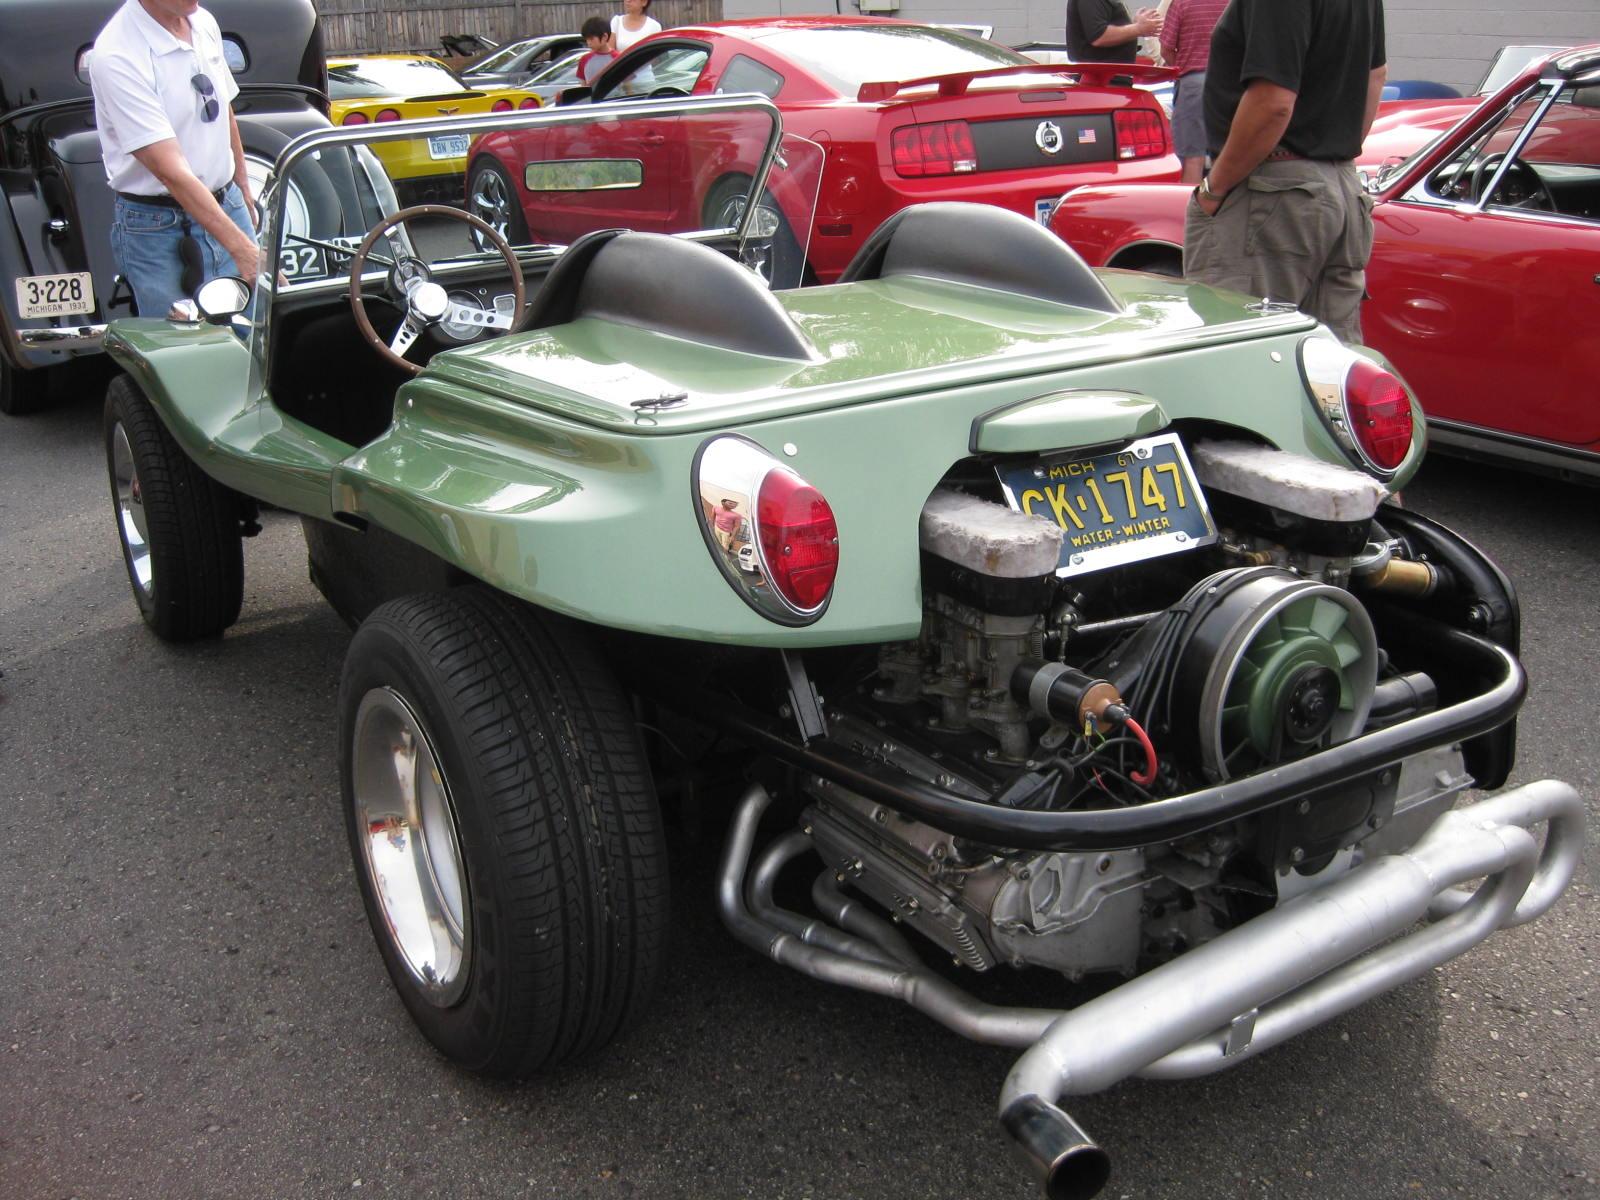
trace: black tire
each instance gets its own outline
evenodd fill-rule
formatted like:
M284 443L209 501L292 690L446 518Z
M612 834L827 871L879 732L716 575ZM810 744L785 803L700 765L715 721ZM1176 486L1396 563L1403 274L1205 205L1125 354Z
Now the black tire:
M780 289L801 286L808 274L808 268L802 251L790 225L776 201L767 193L759 204L774 219L770 253L756 269L770 287ZM730 176L718 182L708 194L704 209L704 222L709 229L737 225L746 205L751 180L743 176ZM757 236L753 231L750 240L755 241Z
M130 583L146 624L165 641L181 642L218 635L237 620L243 599L243 566L239 497L207 476L183 451L164 427L157 413L128 376L119 375L108 388L104 419L105 445L117 528Z
M341 772L347 827L364 902L384 963L411 1017L434 1046L462 1068L493 1077L521 1079L597 1051L643 1015L661 970L668 908L668 881L661 815L628 698L573 622L546 617L490 590L474 587L391 600L373 612L353 638L340 687ZM437 766L432 793L443 794L454 834L441 843L454 852L457 956L413 965L395 929L417 929L402 889L376 887L373 861L437 884L438 837L421 817L410 826L412 863L395 867L393 823L383 801L386 772L413 777L399 794L417 796L429 788L417 762L397 769L381 721L396 710L395 698L418 727L423 748ZM432 952L436 927L421 937Z
M49 376L47 367L21 370L13 366L0 355L0 413L12 416L22 416L36 412L45 407L49 399Z
M529 245L530 237L518 190L504 167L496 160L485 157L474 163L469 175L465 193L466 210L489 224L513 245ZM486 251L493 247L482 241L482 235L473 232L473 240L478 249ZM497 210L497 202L503 202L505 207Z

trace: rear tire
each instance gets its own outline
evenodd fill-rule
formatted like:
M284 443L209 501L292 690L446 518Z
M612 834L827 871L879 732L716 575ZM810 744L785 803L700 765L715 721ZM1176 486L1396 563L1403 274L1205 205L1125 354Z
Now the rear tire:
M218 635L236 621L243 603L243 560L238 496L207 476L170 436L157 413L128 376L119 375L108 388L104 419L105 441L115 517L130 584L145 623L165 641L180 642Z
M21 370L13 366L0 357L0 413L12 416L22 416L36 412L45 407L49 399L49 378L48 369L40 368Z
M770 236L770 249L764 261L754 267L770 288L783 289L801 286L810 274L803 253L792 229L775 200L766 194L759 204L756 225L750 237ZM730 176L719 182L709 193L704 208L704 223L708 228L737 227L748 204L750 180L742 176ZM770 231L766 236L759 233L764 222Z
M341 770L348 833L363 899L384 964L406 1008L427 1039L456 1064L489 1077L522 1078L597 1051L642 1016L662 965L668 889L662 821L628 699L574 623L544 616L488 589L466 588L393 600L374 611L353 638L340 686Z

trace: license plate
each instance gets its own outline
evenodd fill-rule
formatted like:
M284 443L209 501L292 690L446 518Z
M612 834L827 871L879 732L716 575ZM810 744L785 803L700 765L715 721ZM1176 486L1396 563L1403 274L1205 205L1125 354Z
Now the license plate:
M452 134L451 135L429 136L428 141L430 159L437 160L463 158L468 154L469 134Z
M289 281L325 278L328 273L325 251L320 247L299 245L286 247L280 251L279 266L280 273Z
M92 312L95 305L91 275L87 272L21 277L16 280L16 292L20 318L30 318L86 314Z
M1036 200L1035 205L1035 220L1042 225L1048 225L1051 214L1059 199L1055 196Z
M1071 576L1211 544L1218 534L1177 434L1165 434L1137 441L1121 450L1088 457L1052 457L1041 461L996 467L1007 501L1014 509L1049 519L1066 531L1056 575Z

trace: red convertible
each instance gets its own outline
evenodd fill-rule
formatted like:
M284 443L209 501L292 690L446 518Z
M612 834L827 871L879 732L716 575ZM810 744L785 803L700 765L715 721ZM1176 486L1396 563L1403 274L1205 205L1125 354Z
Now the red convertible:
M1600 296L1600 46L1590 46L1534 63L1453 129L1373 180L1375 235L1362 320L1365 340L1393 363L1415 389L1427 414L1432 442L1460 453L1521 462L1575 477L1600 478L1600 407L1593 398L1600 373ZM1187 188L1083 187L1066 196L1050 218L1052 229L1094 265L1180 273Z
M596 104L664 96L756 92L771 98L782 114L787 138L783 161L760 205L760 232L773 238L778 283L835 280L867 237L896 211L925 200L962 200L994 204L1042 221L1063 191L1086 183L1176 180L1181 168L1171 149L1168 121L1155 99L1132 84L1170 76L1170 70L1102 64L1043 66L1005 47L946 29L887 20L829 15L748 20L674 28L638 43L605 71L587 99ZM668 234L736 223L744 207L750 168L764 147L719 145L705 126L667 119L620 143L568 145L570 137L595 138L595 131L488 135L475 145L466 188L472 212L515 240L566 243L582 233L611 224ZM606 161L613 185L575 195L548 163ZM797 169L787 147L810 148L799 157L816 168L810 180L785 192L783 173Z

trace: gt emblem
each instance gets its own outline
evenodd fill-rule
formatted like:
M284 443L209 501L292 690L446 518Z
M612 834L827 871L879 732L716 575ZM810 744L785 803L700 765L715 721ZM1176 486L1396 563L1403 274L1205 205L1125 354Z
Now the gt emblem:
M1059 152L1063 145L1063 137L1060 127L1053 122L1047 120L1040 122L1036 129L1035 136L1036 145L1044 154L1053 155Z

